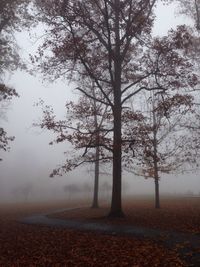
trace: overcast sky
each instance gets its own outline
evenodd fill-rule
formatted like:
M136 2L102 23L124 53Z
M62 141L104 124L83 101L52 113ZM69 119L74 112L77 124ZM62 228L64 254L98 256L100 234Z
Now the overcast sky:
M18 91L20 98L14 99L10 109L7 114L7 122L2 122L9 134L16 137L15 141L11 143L11 151L2 155L4 160L0 165L0 196L10 198L10 193L15 187L31 183L37 192L36 196L42 193L52 195L52 192L58 192L62 191L62 186L73 181L83 181L89 176L85 171L84 178L82 172L77 171L58 178L49 178L49 174L54 167L65 159L63 153L68 148L63 144L49 147L48 143L53 139L53 135L32 127L32 123L40 118L40 112L39 108L33 105L41 98L48 104L53 105L58 115L64 114L64 105L67 100L75 98L72 91L73 87L66 82L59 81L53 84L49 84L36 75L35 77L25 72L18 71L11 76L8 76L6 81ZM175 177L165 176L161 181L161 192L182 192L187 190L191 190L197 193L200 192L200 184L197 175L184 175ZM155 23L154 34L159 35L166 34L171 27L183 23L190 23L186 18L175 17L173 6L164 6L159 3L157 11L157 19ZM153 180L146 181L142 178L134 177L130 175L124 175L127 183L132 185L132 189L133 193L154 193L154 188ZM22 56L28 60L29 53L33 53L38 43L33 44L33 40L31 41L27 33L17 34Z

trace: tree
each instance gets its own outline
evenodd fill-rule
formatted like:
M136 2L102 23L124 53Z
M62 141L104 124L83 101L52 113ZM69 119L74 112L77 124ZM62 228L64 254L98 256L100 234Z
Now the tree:
M29 199L33 191L33 185L30 183L26 183L20 186L15 187L12 191L12 194L16 197L14 198L21 196L22 196L24 201L27 202Z
M27 8L29 0L1 0L0 5L0 105L1 119L5 111L5 104L8 104L14 96L18 96L17 92L13 89L3 83L3 76L7 71L11 72L15 70L20 67L25 67L20 61L20 57L18 53L18 47L15 41L14 32L21 30L21 27L25 25L25 20L22 19L28 18L28 12ZM14 137L8 137L6 131L0 126L0 150L7 151L9 149L8 142L14 140Z
M57 169L54 169L51 176L60 175L81 165L86 163L89 164L93 163L95 165L94 172L94 190L92 207L97 209L99 205L98 201L99 175L99 168L100 162L108 160L110 158L105 156L104 148L109 140L106 136L111 130L104 127L107 125L108 108L101 103L96 103L95 99L86 98L85 96L82 96L77 103L70 102L66 104L66 112L64 120L58 120L55 116L52 108L44 105L43 100L39 103L42 107L43 111L43 117L40 123L35 125L52 131L57 134L55 142L58 143L68 141L72 146L74 151L75 150L79 152L72 156L75 153L66 153L67 157L66 162ZM95 88L88 84L88 88L93 91L92 94L96 97Z
M193 0L189 1L183 0L176 0L177 3L178 1L178 10L180 15L185 15L189 17L192 20L193 24L192 30L193 32L193 38L192 40L193 44L190 48L190 50L189 52L191 57L198 67L198 72L200 68L200 52L199 48L200 44L200 35L199 37L200 29L200 1L198 0Z
M4 109L5 107L5 103L9 103L13 96L18 96L17 91L16 93L15 89L10 88L3 84L0 84L0 112L2 117L5 111ZM12 136L8 136L7 133L3 128L4 127L0 127L0 150L9 151L9 142L14 140L14 137ZM0 157L0 161L2 160Z
M68 184L70 185L65 185L63 189L64 189L65 193L67 193L67 195L70 201L72 199L72 195L73 196L77 195L76 196L80 193L80 189L77 185L73 184Z
M124 1L116 0L88 0L82 1L58 0L34 0L40 16L40 20L48 25L46 39L43 44L39 49L39 56L35 58L32 57L33 62L37 62L40 69L42 69L43 73L53 79L61 77L70 78L75 81L89 77L104 97L104 99L100 98L96 98L79 86L79 90L89 98L94 99L110 107L112 111L113 123L112 155L113 163L113 186L110 216L123 216L121 204L122 168L122 112L126 105L128 100L133 97L142 90L152 91L153 90L163 91L163 86L159 84L152 88L147 82L150 77L157 78L161 75L154 69L145 69L143 63L143 55L151 39L151 31L153 24L156 0L146 0L136 1L128 0ZM181 43L185 37L184 32L184 28L179 28L179 34L174 34L173 39L178 38L176 48L183 46Z
M180 14L184 14L190 17L194 21L196 29L199 31L200 29L200 1L198 0L189 0L191 1L183 0L176 0L177 3L178 1L179 6L179 10Z
M164 173L168 174L173 173L181 169L190 157L190 139L187 129L184 129L182 124L187 116L192 110L193 103L193 99L191 95L186 95L172 94L168 96L157 94L153 91L147 97L147 101L143 100L143 112L142 110L143 117L137 126L137 131L141 134L135 133L135 125L129 129L134 139L139 138L134 144L132 148L134 149L134 157L132 165L130 165L128 170L133 169L134 174L148 178L153 178L155 183L155 208L160 208L159 186L159 182L161 174Z
M183 126L184 119L186 112L193 113L192 107L193 103L193 97L186 92L194 88L198 83L198 77L195 73L195 69L190 60L190 55L186 53L192 45L185 27L179 26L182 30L179 32L169 31L168 35L161 38L156 37L143 56L143 63L147 69L152 68L159 74L157 77L149 77L149 84L153 88L159 85L162 91L154 90L139 95L139 99L144 99L141 102L142 107L134 107L138 111L132 110L132 117L135 113L135 119L126 121L126 125L123 139L132 141L131 146L126 148L127 152L131 151L135 159L131 160L129 153L127 154L128 158L127 160L126 169L132 165L133 173L140 174L141 176L154 178L155 184L155 207L160 208L159 193L159 173L169 173L174 171L184 164L187 158L194 158L189 156L191 148L190 143L191 138L186 131ZM183 34L181 41L179 34ZM186 50L182 50L184 45ZM190 68L191 72L187 73Z
M199 50L200 44L200 1L198 0L193 0L189 1L183 0L184 1L179 0L175 0L178 2L179 6L179 13L185 15L187 15L193 22L193 37L192 44L194 44L190 47L189 54L190 56L192 61L196 64L196 70L198 74L200 70L200 48ZM200 119L200 112L199 107L200 103L199 94L199 87L197 87L193 93L194 95L195 100L194 105L195 105L195 109L192 115L184 124L185 125L183 126L188 128L190 132L190 141L191 153L190 151L191 157L187 159L192 165L192 169L198 169L199 167L199 160L200 144L199 140L200 134L200 129L199 125Z
M106 181L101 185L100 190L105 200L108 200L108 198L111 192L112 188L112 186Z
M14 33L23 29L21 28L28 26L32 18L28 10L29 0L1 0L0 5L0 53L1 57L0 64L0 72L1 78L5 71L13 71L20 67L24 67L24 65L21 61L18 51L18 46L16 42Z

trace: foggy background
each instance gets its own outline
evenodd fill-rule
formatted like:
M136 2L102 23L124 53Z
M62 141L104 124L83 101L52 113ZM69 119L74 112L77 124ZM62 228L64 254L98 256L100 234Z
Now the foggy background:
M1 153L3 160L0 164L0 201L5 201L44 200L72 197L67 194L67 185L78 184L84 187L90 197L92 193L87 187L88 183L93 189L93 174L87 171L88 168L81 168L60 177L49 178L49 175L54 168L65 160L64 151L67 151L67 145L63 143L49 146L49 142L54 139L54 135L40 129L32 126L33 123L38 121L41 116L41 112L40 108L33 105L40 99L44 99L45 104L53 106L57 115L62 116L65 112L65 102L78 98L73 89L75 86L59 80L54 83L43 82L41 77L38 75L33 76L24 71L17 71L12 75L8 75L5 82L9 85L16 89L20 96L19 98L13 98L7 114L7 120L1 122L10 136L15 135L15 141L10 143L11 148L10 152ZM168 193L172 194L185 193L190 191L196 194L200 192L199 173L191 173L182 175L163 175L160 184L160 190L161 194ZM157 18L154 29L154 35L165 35L170 28L183 23L189 24L191 22L185 17L180 17L175 14L173 5L167 6L159 4L157 8ZM124 193L131 195L146 194L154 194L154 183L153 179L146 180L142 177L137 177L132 174L123 172ZM29 54L34 53L39 41L35 43L35 38L30 39L28 32L17 34L18 43L21 48L20 53L25 60L29 62ZM111 183L111 175L106 176L100 176L100 186L106 187L104 182ZM42 32L42 29L38 29L34 32ZM161 19L163 24L160 24Z

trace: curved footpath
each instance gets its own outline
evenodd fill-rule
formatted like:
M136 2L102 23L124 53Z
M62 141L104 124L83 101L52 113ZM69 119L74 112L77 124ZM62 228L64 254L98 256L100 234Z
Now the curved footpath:
M156 242L162 244L168 248L172 249L176 248L182 259L183 259L187 262L188 266L195 267L200 267L200 235L170 231L148 228L139 227L132 225L116 225L97 222L82 221L69 219L68 220L53 218L47 216L66 211L74 210L82 208L69 208L67 209L61 209L48 213L38 214L23 218L19 220L21 223L28 224L32 224L48 226L53 227L68 228L81 231L93 231L98 232L102 234L119 235L142 238L152 239Z

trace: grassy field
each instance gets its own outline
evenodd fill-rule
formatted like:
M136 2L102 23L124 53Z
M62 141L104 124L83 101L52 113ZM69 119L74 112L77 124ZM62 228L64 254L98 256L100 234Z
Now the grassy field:
M121 219L108 220L105 216L109 213L109 209L104 203L99 209L95 209L85 208L84 209L60 213L53 216L55 217L64 219L68 219L89 220L94 221L96 220L108 223L119 224L129 224L146 227L159 229L166 230L171 230L190 233L196 234L200 234L200 197L167 197L161 198L161 209L154 209L154 201L153 197L138 197L136 198L130 198L125 200L123 204L123 209L126 217Z
M60 208L86 205L90 203L86 202L74 202L76 201L67 204L64 202L36 204L14 204L0 205L0 266L4 267L11 266L27 267L30 266L43 267L80 266L84 267L91 266L99 267L116 266L151 267L158 266L163 267L188 266L180 260L178 255L175 250L170 250L164 247L159 243L148 240L116 236L103 235L91 232L86 233L67 229L58 229L41 226L27 225L15 221L22 217L32 214L45 212ZM147 198L145 199L135 198L124 201L124 210L128 218L116 222L112 221L111 223L132 223L151 227L168 228L172 228L172 217L176 224L175 228L179 226L179 230L192 232L199 231L199 214L200 206L199 199L162 199L162 209L158 211L154 211L152 199ZM63 218L77 218L85 220L108 220L102 217L109 211L105 206L97 211L90 209L86 209L83 211L58 214L56 215Z

